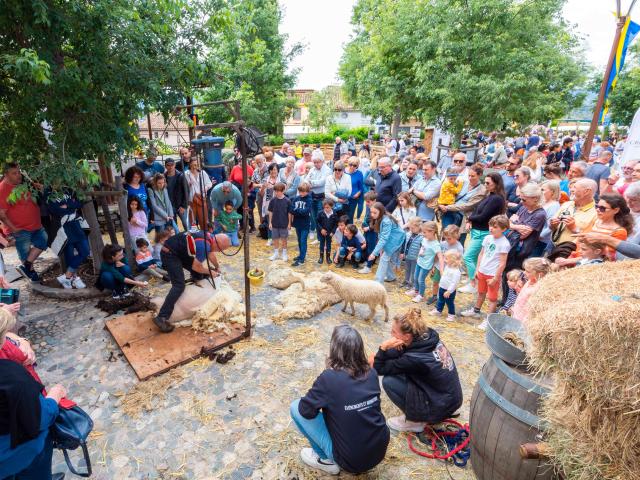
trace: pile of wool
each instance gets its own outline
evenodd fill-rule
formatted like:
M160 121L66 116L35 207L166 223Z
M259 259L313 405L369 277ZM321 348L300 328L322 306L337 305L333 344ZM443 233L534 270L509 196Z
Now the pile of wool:
M281 306L272 317L273 322L284 321L290 319L305 319L310 318L330 306L337 304L341 299L331 286L321 281L322 272L316 272L303 276L294 272L290 269L275 269L269 273L269 283L276 288L285 290L277 296L276 300Z
M549 425L548 442L552 450L552 459L564 472L568 480L630 479L640 477L640 437L637 433L640 429L640 299L638 293L638 279L640 275L640 261L628 261L574 268L549 275L541 281L539 288L530 300L530 315L527 325L532 338L532 344L528 352L530 363L542 374L551 374L555 379L555 389L544 401L541 415Z
M234 323L241 324L245 324L245 309L240 294L232 289L229 285L223 284L194 314L191 321L191 326L194 330L208 333L212 333L221 331L227 334L231 334L230 324Z

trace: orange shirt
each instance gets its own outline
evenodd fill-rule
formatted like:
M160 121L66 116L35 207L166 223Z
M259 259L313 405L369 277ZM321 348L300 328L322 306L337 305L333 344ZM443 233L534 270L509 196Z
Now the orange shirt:
M621 227L617 227L613 229L602 227L599 221L596 221L593 225L584 229L583 233L591 232L595 232L609 235L620 240L626 240L628 235L627 231ZM609 261L616 261L616 249L607 246L605 250L605 255ZM576 250L570 257L574 258L582 256L581 249L581 243L578 241Z
M23 195L14 203L9 203L8 199L15 186L10 183L5 179L0 184L0 209L6 211L7 216L11 223L15 226L17 230L22 230L35 231L42 227L40 215L40 209L36 203L32 198L30 193ZM6 226L4 229L5 234L11 233Z

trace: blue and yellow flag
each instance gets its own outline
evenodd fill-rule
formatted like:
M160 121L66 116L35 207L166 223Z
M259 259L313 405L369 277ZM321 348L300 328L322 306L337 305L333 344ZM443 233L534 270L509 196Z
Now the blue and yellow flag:
M608 96L611 90L615 87L624 64L625 59L628 48L640 31L640 25L632 21L629 16L627 19L622 30L618 44L614 61L608 80L605 92L605 102L599 120L600 124L604 123L605 117L609 108Z

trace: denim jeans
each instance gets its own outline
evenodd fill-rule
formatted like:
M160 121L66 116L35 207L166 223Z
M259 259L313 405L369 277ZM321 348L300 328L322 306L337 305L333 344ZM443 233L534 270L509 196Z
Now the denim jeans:
M331 253L331 249L332 237L328 235L326 236L321 235L319 230L317 233L317 237L319 242L319 251L321 256L326 252L329 256Z
M360 219L364 210L364 192L360 195L357 200L357 207L355 215L355 219Z
M466 266L469 280L474 280L477 266L478 257L482 247L482 243L484 239L489 233L489 231L472 229L470 233L470 241L468 246L466 247L463 259Z
M317 215L323 210L322 203L324 198L318 199L314 199L312 193L311 210L311 229L316 231L317 227L316 219Z
M400 249L399 249L390 255L383 251L380 256L378 267L376 273L375 280L382 284L386 280L390 281L394 281L396 278L395 274L393 271L393 265L396 264Z
M309 228L301 228L295 227L298 243L298 247L299 251L298 262L304 262L306 258L307 250L307 241L309 232Z
M354 260L359 263L362 259L362 251L361 249L357 249L353 254L352 259L356 259ZM340 247L339 252L339 257L347 257L349 252L348 251L346 247Z
M299 431L306 437L315 453L322 459L327 459L333 461L333 443L324 419L323 413L319 412L317 416L311 420L303 417L299 412L299 408L300 398L292 402L290 408L290 414Z
M405 260L405 280L404 280L406 284L411 285L413 284L413 281L417 264L417 260Z
M100 284L105 288L110 290L119 295L126 292L126 287L125 283L117 280L111 272L101 272L100 277ZM132 277L132 272L130 267L126 264L121 267L116 268L122 275L126 277Z
M87 259L90 253L89 245L87 239L85 238L75 242L68 242L65 247L64 254L65 263L67 267L67 271L73 272L75 273L80 265Z
M429 272L430 271L417 265L415 270L414 279L414 289L420 294L418 295L424 296L425 291L426 287L426 278Z
M230 239L232 247L233 246L239 246L240 242L239 240L238 231L236 230L237 231L229 232L225 232L226 236Z
M32 247L41 250L46 250L48 246L47 243L47 235L45 229L41 227L41 228L32 231L24 230L20 230L14 233L15 245L19 258L23 262L27 259L29 252Z
M358 203L360 197L356 198L350 198L349 201L347 209L347 215L349 216L350 222L350 223L354 223L355 219L355 213Z
M406 407L407 377L403 374L396 375L388 375L383 377L382 382L383 389L391 401L404 413L406 409Z
M181 223L184 230L182 231L189 231L190 225L188 211L187 209L184 210L182 214L178 213L176 208L176 217L180 218ZM180 232L176 229L176 233Z
M175 254L162 252L161 255L161 259L163 267L167 272L170 278L171 283L171 287L161 307L157 316L166 319L170 318L176 304L185 289L185 276L182 261Z
M163 224L156 224L155 223L154 228L156 232L160 232L165 230L167 226L171 226L174 228L174 232L178 234L179 230L177 224L175 220L171 220Z
M443 231L447 226L454 224L453 225L461 226L463 215L458 212L445 212L442 216L442 227Z
M448 298L444 298L444 293L448 290L442 289L444 288L439 288L438 293L436 308L438 312L442 312L444 308L445 304L446 304L448 311L448 315L455 315L455 303L456 291L453 291Z

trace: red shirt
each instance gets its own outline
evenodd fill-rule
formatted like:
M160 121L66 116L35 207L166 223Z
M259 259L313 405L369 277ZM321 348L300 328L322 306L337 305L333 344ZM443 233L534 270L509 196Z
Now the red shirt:
M9 204L8 199L15 186L11 184L5 179L0 184L0 209L6 211L8 218L18 230L36 231L42 227L40 215L40 210L38 206L32 199L30 193L23 195L14 203ZM7 227L4 227L5 233L10 233Z
M243 179L242 170L242 165L235 165L232 169L230 173L229 180L242 186ZM247 173L249 178L251 178L254 170L251 166L247 165Z

